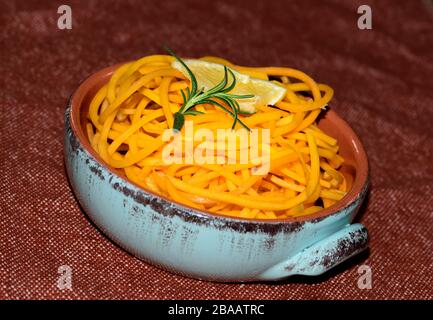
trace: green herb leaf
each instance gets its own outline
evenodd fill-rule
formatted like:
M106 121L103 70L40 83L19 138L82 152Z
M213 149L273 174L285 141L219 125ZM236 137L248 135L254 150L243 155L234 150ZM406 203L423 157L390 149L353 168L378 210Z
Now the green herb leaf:
M167 47L165 47L166 51L171 55L174 57L181 63L188 73L190 77L192 86L191 89L191 93L194 95L196 93L197 87L197 82L195 76L189 68L180 57L178 57L176 53L169 48ZM188 90L189 92L189 87Z
M203 114L205 113L197 110L189 109L191 110L189 110L182 114L186 115L190 115L194 116L196 115Z

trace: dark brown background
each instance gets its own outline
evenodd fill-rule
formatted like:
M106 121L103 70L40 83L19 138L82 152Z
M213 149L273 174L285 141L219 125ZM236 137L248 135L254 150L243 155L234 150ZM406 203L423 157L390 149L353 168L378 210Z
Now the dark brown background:
M423 1L224 1L67 1L73 11L73 30L57 30L57 7L65 1L4 1L0 1L0 86L1 154L0 198L1 208L0 231L0 298L52 298L133 298L164 299L170 298L291 299L429 299L433 298L432 234L433 230L433 128L433 13ZM76 202L65 176L62 150L63 114L68 97L85 77L106 66L162 51L161 44L168 44L180 54L189 56L218 55L243 65L282 65L301 69L337 89L332 107L350 123L364 142L371 164L372 189L360 219L369 229L371 236L371 250L323 276L316 278L296 277L277 284L223 284L202 282L173 275L144 263L118 248L93 227ZM67 264L73 268L73 291L61 291L56 286L58 266ZM373 11L373 30L362 31L357 28L357 6L368 3ZM373 289L359 290L357 267L362 264L370 265L373 273Z

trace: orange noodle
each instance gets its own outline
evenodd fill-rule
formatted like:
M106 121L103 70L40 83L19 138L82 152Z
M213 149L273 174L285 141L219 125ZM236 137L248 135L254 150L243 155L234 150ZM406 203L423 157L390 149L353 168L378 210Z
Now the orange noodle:
M344 160L339 153L338 141L320 130L316 124L317 117L333 96L333 89L325 84L319 84L303 72L291 68L271 67L257 68L238 66L220 58L206 56L202 60L225 65L231 69L256 79L267 80L286 89L285 97L273 106L256 106L255 114L239 114L239 119L251 129L270 129L270 170L255 176L254 171L259 164L255 163L167 163L163 161L163 152L168 143L163 137L165 131L172 129L174 114L181 108L183 101L182 92L191 87L191 82L183 73L172 67L173 57L166 55L153 55L125 64L116 70L107 84L98 91L91 102L88 116L87 133L92 147L109 166L123 171L129 180L145 189L190 207L219 214L243 218L274 219L309 215L331 206L345 196L348 186L345 176L339 171ZM201 128L205 128L216 134L219 128L230 129L233 121L228 113L212 104L200 104L195 107L201 114L185 115L185 121L192 121L194 133ZM241 146L232 147L236 156L249 151ZM188 143L185 133L186 125L180 132L183 142ZM193 141L192 146L195 151L200 145ZM235 129L242 128L238 122Z

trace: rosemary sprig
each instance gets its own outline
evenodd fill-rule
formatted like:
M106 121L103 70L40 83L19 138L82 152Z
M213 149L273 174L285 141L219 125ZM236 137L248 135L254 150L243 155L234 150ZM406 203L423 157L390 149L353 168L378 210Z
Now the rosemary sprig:
M174 115L173 129L180 131L183 127L186 115L191 115L193 116L204 113L194 109L197 105L204 104L210 104L228 113L234 120L232 127L233 130L238 123L248 130L251 130L246 124L239 119L238 115L243 114L236 99L245 99L254 97L254 95L238 95L229 93L236 86L236 79L232 70L224 65L224 77L216 86L206 91L202 88L198 89L196 77L184 61L169 48L165 47L168 53L178 60L186 70L188 72L191 82L191 89L188 87L185 92L181 90L183 100L183 104L179 110ZM229 73L232 79L230 83L228 77Z

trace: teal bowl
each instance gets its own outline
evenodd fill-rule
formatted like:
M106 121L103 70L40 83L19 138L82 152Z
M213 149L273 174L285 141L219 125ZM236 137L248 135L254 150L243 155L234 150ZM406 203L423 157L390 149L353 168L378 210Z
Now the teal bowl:
M70 98L65 114L64 154L67 173L73 190L81 206L93 222L113 241L142 260L175 273L190 277L214 281L237 282L279 280L294 275L320 275L368 247L368 234L365 227L358 223L351 224L366 195L369 186L367 156L359 139L347 123L331 110L325 113L317 125L338 139L341 153L346 160L343 170L350 172L354 179L351 189L343 199L333 206L309 216L276 220L243 219L224 216L197 210L175 202L143 189L131 182L120 172L107 166L91 147L85 132L85 122L90 102L96 91L107 82L118 65L101 70L84 81Z

